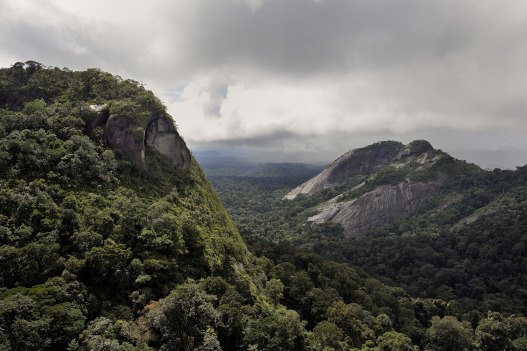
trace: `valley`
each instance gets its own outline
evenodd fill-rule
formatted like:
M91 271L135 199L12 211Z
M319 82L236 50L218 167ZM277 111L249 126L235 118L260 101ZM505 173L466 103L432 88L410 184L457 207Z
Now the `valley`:
M395 142L382 142L347 153L317 175L307 180L298 177L298 186L282 183L280 178L261 177L245 178L208 176L230 214L242 232L279 244L288 243L297 247L309 249L320 255L361 268L388 284L402 287L414 296L456 301L458 313L477 315L489 310L507 313L526 313L526 270L525 248L527 237L527 167L518 167L515 171L498 169L487 171L467 162L455 159L424 141L415 141L406 146ZM393 159L377 161L380 148ZM353 165L354 173L345 165ZM365 153L374 157L364 159Z
M526 272L527 169L485 171L476 166L453 158L421 139L406 145L394 141L380 142L348 153L328 167L299 164L242 164L231 158L228 168L212 153L212 168L192 155L163 103L140 83L96 69L73 71L29 61L0 69L0 350L114 350L118 351L189 350L372 350L523 350L527 349Z

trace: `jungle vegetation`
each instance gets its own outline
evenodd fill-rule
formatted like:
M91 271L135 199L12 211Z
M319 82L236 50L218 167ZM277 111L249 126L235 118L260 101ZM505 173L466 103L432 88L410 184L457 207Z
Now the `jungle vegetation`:
M467 282L477 287L474 302L494 291L485 278L462 270L462 278L439 274L442 268L457 271L458 262L468 256L491 265L494 256L509 249L498 241L484 251L479 234L461 244L440 231L436 237L437 265L420 265L423 258L414 258L412 274L438 280L438 288L424 293L415 291L411 276L401 276L406 282L392 278L375 279L368 271L380 277L367 248L382 236L375 234L365 244L360 265L347 255L352 242L329 254L342 240L337 227L328 226L295 233L296 217L302 215L306 198L280 206L276 177L259 183L275 182L263 192L249 182L224 178L215 183L235 221L231 220L200 166L194 159L187 170L177 170L165 156L147 147L144 165L135 163L104 144L100 130L87 137L86 126L97 114L89 105L107 104L110 109L127 107L131 118L144 118L146 113L167 112L162 103L140 83L94 69L78 72L29 61L0 70L0 350L426 350L526 350L527 322L520 305L512 305L512 292L487 309L465 303L456 284ZM489 191L487 198L474 195L474 202L498 199L511 208L509 220L497 227L475 224L491 238L496 230L506 228L519 231L510 252L510 262L501 261L501 268L483 270L493 278L497 270L512 289L521 285L517 261L523 257L523 198L507 199ZM405 227L386 228L393 246L405 241L414 222L408 222ZM383 268L406 272L407 264L390 257ZM402 245L385 254L392 255L405 249ZM239 203L227 194L236 192ZM502 174L516 179L516 172ZM448 245L449 257L442 257Z

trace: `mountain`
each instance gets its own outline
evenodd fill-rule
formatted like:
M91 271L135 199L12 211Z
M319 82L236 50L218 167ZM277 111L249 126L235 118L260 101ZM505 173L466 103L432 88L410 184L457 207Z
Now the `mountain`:
M0 349L31 350L100 349L106 340L113 348L122 347L147 349L170 346L172 336L180 339L178 348L198 347L207 340L217 342L217 334L205 334L216 313L208 304L214 298L202 288L206 278L224 284L244 302L254 300L257 288L245 270L250 267L252 258L239 234L200 167L194 159L162 103L139 83L93 69L81 72L45 67L31 60L0 71L0 243ZM191 299L208 312L197 317L204 320L187 335L176 329L169 338L164 323L152 317L161 311L168 314L171 293L190 304ZM114 328L113 337L102 335L109 328Z
M311 194L324 189L333 188L346 182L349 178L359 175L369 175L385 166L392 161L395 156L399 154L403 146L400 142L380 142L363 148L352 150L340 157L318 175L307 181L289 192L284 198L290 200L294 199L299 194Z
M483 213L497 219L506 203L515 213L497 224L512 234L494 246L478 248L467 241L458 247L481 257L483 269L496 279L500 268L502 281L495 283L506 292L484 291L489 286L485 276L471 275L468 286L458 283L465 278L459 264L437 273L433 281L450 285L469 294L486 294L481 308L448 295L450 286L438 288L443 298L412 295L387 278L374 279L361 268L329 260L305 248L320 248L315 239L343 239L341 228L330 223L306 225L306 219L313 214L310 208L335 196L337 192L369 175L357 174L339 186L283 202L285 193L320 170L300 164L267 164L252 168L244 175L214 177L218 185L227 185L231 192L231 204L244 205L247 212L236 215L244 241L202 170L186 146L162 103L139 83L94 69L79 72L44 66L31 60L0 71L0 350L339 350L496 349L523 350L526 344L527 324L525 318L510 313L522 310L523 292L517 266L526 250L519 242L509 250L510 244L522 238L518 223L525 217L517 173L498 172L496 187L507 194L515 188L515 199L500 198L501 207L484 208ZM302 249L283 240L278 245L260 237L244 224L278 238L308 234L307 243ZM407 258L408 249L402 241L400 254L387 253L378 269L395 268L394 259ZM495 250L505 250L506 259L501 266L487 265ZM413 262L414 272L424 279L436 268ZM354 250L345 240L330 249L337 255ZM343 193L343 198L377 185L377 177L358 189ZM481 221L469 210L470 217L460 224L460 231ZM475 198L493 200L496 191L487 187L487 193L476 191ZM450 197L443 204L446 213L463 201ZM279 217L258 218L251 209L271 212ZM368 257L356 251L351 256L365 260L364 267L370 269ZM515 291L517 308L505 309ZM427 249L426 256L441 262L441 257ZM385 253L386 245L375 243L375 250ZM417 181L427 182L431 178L420 173ZM489 231L493 226L487 223L477 228ZM372 165L371 177L381 173ZM443 243L443 233L432 240ZM475 180L463 175L463 184Z
M324 189L332 189L340 186L338 195L317 207L318 213L307 220L316 223L334 222L343 226L345 236L356 237L371 229L396 222L405 218L422 205L428 203L433 195L438 192L449 179L455 177L463 166L460 161L455 160L447 154L433 148L429 143L423 140L417 140L405 146L396 142L380 142L367 147L350 151L338 159L318 175L289 192L284 198L289 200L293 199L299 194L312 194ZM464 172L483 172L475 166L471 167L467 166Z
M402 287L414 296L454 301L460 314L475 315L489 310L510 313L527 313L525 294L527 231L527 165L513 170L485 170L435 149L425 140L417 140L409 144L396 146L398 151L390 161L379 164L373 161L356 162L363 170L355 172L344 171L350 176L339 183L305 194L299 193L298 189L307 189L306 184L332 184L323 180L349 158L362 153L361 148L348 153L315 177L299 185L266 188L255 181L233 190L230 182L235 178L227 178L213 182L227 210L240 229L279 244L290 243L295 246L310 249L324 257L344 262L364 270L382 280ZM390 150L393 143L380 142L365 148L370 150L386 147ZM287 201L286 195L298 192ZM280 184L280 178L273 180L273 184Z

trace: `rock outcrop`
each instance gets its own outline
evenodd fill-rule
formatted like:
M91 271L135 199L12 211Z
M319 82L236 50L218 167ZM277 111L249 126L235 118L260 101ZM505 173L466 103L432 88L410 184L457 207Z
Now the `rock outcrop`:
M138 163L142 163L144 160L144 131L139 124L124 116L110 116L105 126L104 130L103 139L108 146L113 149L119 150L126 156Z
M156 149L163 154L169 157L173 164L181 168L187 168L191 160L191 155L189 150L183 140L178 133L172 121L166 118L157 118L151 120L148 124L145 133L145 144Z
M145 156L145 148L150 147L154 148L161 153L167 156L178 169L187 169L191 161L191 153L184 141L179 134L173 122L170 118L163 115L152 115L146 124L139 122L128 116L119 115L117 116L111 115L105 105L92 105L92 109L98 112L95 119L87 124L85 133L90 136L93 136L94 130L98 127L104 128L103 138L104 142L111 148L115 150L119 150L124 155L137 163L143 163Z
M425 183L421 182L409 183L411 182L403 182L396 185L382 185L367 193L353 200L339 203L334 202L322 207L320 213L309 218L308 221L316 223L323 223L329 221L341 224L344 230L344 235L348 237L358 237L364 232L370 229L392 223L403 219L420 206L429 201L431 195L437 191L446 180L446 175L440 174L437 180Z
M403 146L400 142L381 142L365 148L357 149L348 152L332 163L329 167L313 178L302 184L285 195L284 199L291 200L295 198L298 194L312 194L321 190L329 188L333 188L344 183L350 177L357 175L367 175L377 171L391 162L400 152Z

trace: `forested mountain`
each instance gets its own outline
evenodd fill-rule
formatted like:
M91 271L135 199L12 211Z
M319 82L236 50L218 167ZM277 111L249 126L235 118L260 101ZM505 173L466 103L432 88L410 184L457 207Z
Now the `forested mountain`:
M527 261L525 248L527 244L527 165L514 171L496 169L488 172L476 166L453 158L440 150L435 150L427 141L419 140L406 145L396 142L381 142L346 153L318 175L308 181L298 180L298 186L292 187L276 178L269 182L273 187L267 187L264 178L238 184L235 177L209 177L227 209L242 232L283 245L290 244L312 250L324 257L347 263L365 270L388 284L402 287L414 297L441 299L454 308L459 319L469 321L476 328L480 319L490 311L508 314L527 314Z
M94 69L79 72L49 67L31 61L0 70L0 350L416 350L420 349L461 350L472 347L479 350L526 349L527 319L504 310L467 309L459 300L421 297L393 284L385 284L361 270L283 242L277 246L255 234L292 241L306 239L307 245L326 255L331 245L345 239L341 228L333 224L305 225L304 210L331 193L301 197L278 206L286 192L308 178L303 165L291 177L283 166L273 165L245 175L238 189L251 198L244 213L233 214L245 240L228 216L202 170L189 151L162 103L140 83ZM265 222L280 210L280 222ZM504 224L516 228L521 215ZM232 178L224 177L220 181L235 187ZM226 196L225 202L231 209L235 198ZM515 260L502 268L515 271ZM511 204L511 208L522 208L521 200ZM296 225L305 227L306 232L294 232ZM334 256L344 258L346 246ZM413 235L400 235L393 229L396 238L407 238ZM510 251L522 254L521 245ZM239 192L236 199L244 201L243 193ZM253 216L257 221L245 220L244 216Z

